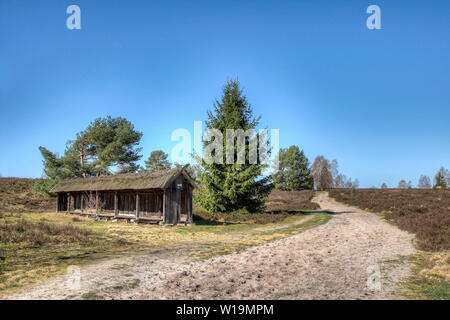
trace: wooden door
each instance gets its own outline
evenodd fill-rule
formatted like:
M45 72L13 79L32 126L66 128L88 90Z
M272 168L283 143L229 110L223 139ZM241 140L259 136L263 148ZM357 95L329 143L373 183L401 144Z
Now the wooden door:
M180 205L181 196L180 194L180 190L177 190L177 188L176 183L173 183L172 186L165 191L165 199L166 203L165 208L165 223L168 224L176 224L179 222L180 210L181 210Z
M181 209L181 193L179 189L177 188L175 188L175 192L174 215L174 220L173 224L175 224L179 223L180 219Z

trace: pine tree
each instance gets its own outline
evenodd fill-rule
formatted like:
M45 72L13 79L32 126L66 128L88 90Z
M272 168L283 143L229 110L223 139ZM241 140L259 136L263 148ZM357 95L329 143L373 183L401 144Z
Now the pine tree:
M84 130L77 134L76 139L68 143L64 155L60 157L43 147L39 148L44 159L44 176L53 179L61 179L75 177L81 177L96 176L112 174L112 168L119 168L118 172L135 172L139 167L136 162L141 158L141 148L137 147L143 134L135 130L131 122L123 118L117 118L107 117L96 119Z
M286 149L281 148L279 154L279 170L273 174L273 180L276 188L282 190L288 190L288 191L309 189L313 189L313 179L309 167L309 162L303 151L297 146L291 146Z
M262 176L267 165L258 161L252 164L250 160L250 145L258 139L257 135L246 139L244 153L245 159L240 165L237 159L237 143L233 143L234 163L227 163L226 129L245 130L256 129L260 119L254 117L252 109L242 91L238 81L228 81L223 90L223 95L220 101L216 100L213 110L207 112L206 128L210 130L215 130L223 135L223 140L221 144L223 151L222 155L217 149L210 153L217 161L208 161L207 157L196 158L201 168L198 172L198 177L202 187L198 191L196 199L204 208L211 212L222 212L244 210L248 212L256 212L263 209L264 202L272 188L269 176ZM215 140L204 142L204 150L216 143L220 145L220 141Z
M434 188L440 188L444 189L447 188L447 171L445 168L441 167L435 176L435 181Z
M168 169L172 166L168 159L168 154L161 150L154 150L156 151L152 151L149 157L145 162L146 170L149 171L154 171L159 170Z

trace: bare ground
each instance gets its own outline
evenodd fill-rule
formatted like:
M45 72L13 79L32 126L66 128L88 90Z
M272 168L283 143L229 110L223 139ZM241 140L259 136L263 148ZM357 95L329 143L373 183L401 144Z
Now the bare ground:
M413 236L387 223L376 215L335 202L325 193L319 193L313 201L318 203L322 209L334 212L333 217L328 223L294 236L231 254L212 258L201 262L193 262L189 254L197 250L192 247L180 247L176 249L146 252L84 266L80 270L81 279L79 289L64 275L49 280L31 289L6 297L10 299L212 299L377 299L398 298L398 283L409 274L411 267L403 258L414 253ZM375 281L374 286L368 288L368 280L375 270L381 270L381 287Z

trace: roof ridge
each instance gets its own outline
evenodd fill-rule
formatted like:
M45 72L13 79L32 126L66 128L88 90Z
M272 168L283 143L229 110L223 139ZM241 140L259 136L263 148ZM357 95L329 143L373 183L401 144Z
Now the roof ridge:
M134 189L164 189L169 181L173 180L173 177L182 172L182 168L176 167L162 170L134 173L118 174L106 176L81 178L62 180L53 188L52 192L90 191L95 190L111 190Z
M173 170L174 171L180 169L178 168L171 168L167 169L163 169L154 171L147 171L131 173L120 173L108 175L100 176L98 176L80 177L60 180L59 182L63 183L66 182L77 182L86 181L86 182L98 180L113 180L119 178L127 177L132 178L136 177L137 178L141 177L154 176L158 176L166 174Z

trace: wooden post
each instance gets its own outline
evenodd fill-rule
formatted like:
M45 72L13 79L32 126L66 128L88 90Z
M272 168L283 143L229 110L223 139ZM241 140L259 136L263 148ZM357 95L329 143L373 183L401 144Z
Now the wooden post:
M96 213L98 216L99 210L98 206L99 204L99 195L97 189L96 191L96 198L95 202L96 200L95 205Z
M116 191L114 194L114 207L115 217L119 216L118 215L118 195Z
M165 224L166 222L166 204L167 200L166 199L166 195L167 189L164 189L163 194L163 206L162 219L162 223Z
M80 208L82 214L83 212L84 196L84 195L83 191L82 193L81 191L80 198Z
M139 215L139 194L140 193L136 192L136 219L138 219Z
M71 200L71 195L69 192L67 195L67 212L70 212Z
M192 187L188 184L187 183L188 188L187 197L187 204L188 218L188 222L191 223L193 222L192 205Z

